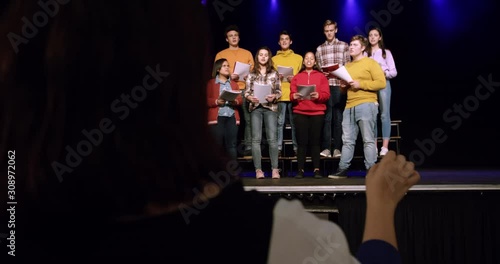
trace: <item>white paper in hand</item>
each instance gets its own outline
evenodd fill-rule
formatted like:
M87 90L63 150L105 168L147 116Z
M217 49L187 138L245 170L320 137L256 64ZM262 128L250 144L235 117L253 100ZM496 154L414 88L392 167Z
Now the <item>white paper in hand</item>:
M352 78L346 69L345 66L341 66L336 70L332 72L331 73L337 77L345 81L349 82L353 80Z
M306 100L310 100L310 93L315 92L316 90L316 85L312 84L314 85L297 85L297 92L302 95L302 99Z
M239 78L238 81L244 81L244 78L249 74L250 70L250 64L243 63L238 61L236 61L233 73L236 74L238 74Z
M272 93L271 85L265 84L266 85L258 84L254 83L253 88L254 93L254 97L258 98L259 99L259 103L265 103L267 102L266 97Z
M292 67L282 66L278 65L277 68L278 73L282 75L283 75L283 81L289 82L288 81L287 76L293 76L293 69Z

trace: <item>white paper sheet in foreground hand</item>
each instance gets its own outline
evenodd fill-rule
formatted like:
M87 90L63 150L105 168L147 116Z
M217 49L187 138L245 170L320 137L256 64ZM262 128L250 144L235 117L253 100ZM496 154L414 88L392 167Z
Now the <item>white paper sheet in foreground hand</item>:
M316 85L312 84L313 85L297 85L297 92L301 94L302 95L302 99L306 100L310 100L310 93L315 92L316 90Z
M238 61L236 61L233 73L239 75L239 77L238 81L244 81L244 78L249 74L250 68L250 64L243 63Z
M345 66L341 66L336 70L332 72L331 73L337 77L345 81L349 82L353 80L352 78L346 69Z
M256 97L259 99L259 103L267 103L266 96L271 94L272 92L271 85L265 84L265 85L254 83L253 88L254 93L254 97Z
M224 90L219 97L221 99L223 99L227 101L234 101L241 93L241 91L225 90Z
M293 69L292 67L282 66L278 65L277 68L278 73L283 75L283 81L288 82L287 76L293 76Z

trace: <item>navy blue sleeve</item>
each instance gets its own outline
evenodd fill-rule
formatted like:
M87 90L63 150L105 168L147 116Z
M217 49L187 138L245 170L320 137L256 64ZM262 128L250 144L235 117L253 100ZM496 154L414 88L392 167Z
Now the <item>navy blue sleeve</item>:
M380 240L369 240L363 243L362 243L360 247L357 252L356 257L361 263L382 263L386 264L395 263L401 263L401 258L399 253L397 249L390 244L384 241Z

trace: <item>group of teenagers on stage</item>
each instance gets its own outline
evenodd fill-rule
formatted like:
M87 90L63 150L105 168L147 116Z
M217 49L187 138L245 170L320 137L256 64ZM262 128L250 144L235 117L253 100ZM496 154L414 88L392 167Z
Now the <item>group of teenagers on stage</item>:
M387 153L391 130L390 107L391 90L390 79L396 77L397 72L392 54L385 46L380 28L373 28L368 33L368 38L361 35L353 36L348 44L336 38L338 27L336 21L326 20L323 25L323 29L326 41L317 47L316 52L308 51L302 56L291 50L292 36L288 31L279 32L279 49L273 57L271 50L264 45L253 55L247 50L239 47L240 35L239 28L233 24L225 29L225 37L230 47L217 53L213 68L212 77L207 83L208 122L219 145L225 149L231 159L237 159L237 138L241 114L245 120L244 135L245 155L251 155L254 163L256 179L266 178L262 166L261 146L263 126L269 147L269 155L272 169L271 178L280 179L280 171L278 161L283 145L283 129L288 111L292 132L293 148L297 157L298 171L295 178L303 178L307 151L310 151L313 165L315 178L323 178L320 168L320 157L340 157L338 169L327 178L335 179L346 178L354 153L356 140L360 131L363 143L364 163L367 170L376 163L378 155L383 156ZM328 66L333 65L344 66L351 77L351 81L343 80L324 70ZM236 61L252 65L249 74L243 78L233 72ZM264 103L256 97L255 92L259 85L271 85L271 93L265 97ZM382 146L379 153L377 145L377 121L379 108L381 113L382 135ZM241 95L229 102L219 97L224 90L241 91ZM298 88L304 85L315 85L315 91L307 95L299 93ZM278 66L291 67L294 75L284 76L277 71Z

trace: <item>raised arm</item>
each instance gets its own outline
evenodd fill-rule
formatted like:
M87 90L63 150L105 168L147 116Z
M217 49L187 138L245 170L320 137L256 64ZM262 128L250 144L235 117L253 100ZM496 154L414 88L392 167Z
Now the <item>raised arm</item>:
M366 177L366 191L367 207L363 239L363 243L357 256L363 263L363 260L371 260L382 255L377 252L381 248L391 252L391 248L387 244L391 245L394 253L397 249L397 244L394 220L395 211L398 204L410 188L420 180L420 175L414 168L413 162L407 161L403 155L398 155L393 151L389 151L380 162L374 165L369 171ZM385 260L379 263L390 263L393 261ZM379 249L373 250L374 247ZM371 249L366 247L372 247Z

